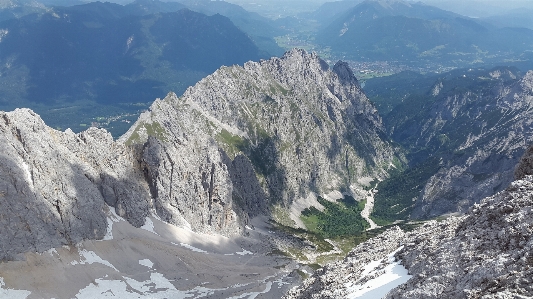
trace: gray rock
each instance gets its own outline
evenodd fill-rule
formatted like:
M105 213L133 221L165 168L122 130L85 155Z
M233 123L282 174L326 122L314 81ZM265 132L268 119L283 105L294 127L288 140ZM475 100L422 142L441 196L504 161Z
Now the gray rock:
M359 245L349 253L343 261L327 265L315 273L300 286L289 291L285 298L345 298L350 284L360 283L363 278L361 269L372 260L378 260L400 248L395 256L408 270L412 277L405 283L390 291L385 298L530 298L533 294L533 201L533 176L525 175L519 180L512 182L507 189L493 196L485 198L482 202L473 206L466 215L459 217L451 217L439 222L434 220L427 222L410 232L402 232L398 227L392 228L372 239ZM518 168L531 171L531 166L526 158Z
M455 145L451 148L455 153L441 159L441 169L427 181L415 204L411 217L415 219L428 219L450 213L465 213L474 204L485 198L505 189L514 179L515 167L526 149L533 141L533 116L532 112L533 96L531 89L533 78L533 72L529 72L519 80L504 81L511 79L497 76L503 80L492 83L490 90L477 93L468 91L456 93L437 99L426 122L422 123L412 136L419 136L417 140L419 146L437 142L443 132L450 133L450 128L465 132L465 136L458 137Z
M75 134L71 131L59 132L45 125L38 115L27 109L18 109L12 112L0 112L1 143L0 186L0 241L2 248L0 252L0 259L15 259L17 254L27 251L40 251L67 244L74 244L84 239L100 239L104 236L107 226L105 215L106 203L116 209L117 214L124 217L133 225L138 227L144 224L145 218L150 212L150 194L138 161L130 148L114 142L110 134L104 130L92 128L79 134Z
M93 128L76 135L70 130L60 132L47 127L39 117L29 110L21 109L0 115L1 140L0 191L0 259L13 259L17 254L27 251L41 251L64 244L74 244L81 240L102 238L106 230L105 211L109 205L136 227L141 227L152 210L165 221L200 232L230 235L241 234L250 217L268 213L272 203L288 207L295 198L308 196L310 192L325 193L331 190L347 190L362 176L384 177L394 155L392 148L383 138L383 126L375 108L365 96L347 64L339 62L332 70L319 58L302 50L293 50L283 56L259 63L249 62L243 66L223 67L186 91L180 99L172 93L162 100L157 100L117 142L104 130Z
M27 251L41 251L66 244L73 244L87 238L97 239L102 238L105 233L107 224L104 212L104 202L96 185L91 182L92 175L83 162L73 153L65 149L61 142L68 134L59 132L47 127L41 119L31 111L26 109L18 109L13 112L0 114L0 245L0 260L15 259L17 254Z
M223 67L186 91L182 97L171 94L162 100L158 100L119 141L144 149L144 158L158 212L165 220L177 223L188 223L195 229L209 231L225 231L236 230L236 223L246 223L246 216L239 220L237 214L251 216L266 212L271 204L277 203L287 207L297 198L306 198L311 191L320 194L339 189L347 191L362 176L384 177L394 155L393 149L383 138L383 126L375 108L364 95L355 77L346 63L339 62L331 71L328 65L314 54L309 54L302 50L292 50L280 58L273 58L259 63L249 62L242 66ZM213 215L224 212L226 217L218 218ZM239 202L238 208L232 204L232 198Z

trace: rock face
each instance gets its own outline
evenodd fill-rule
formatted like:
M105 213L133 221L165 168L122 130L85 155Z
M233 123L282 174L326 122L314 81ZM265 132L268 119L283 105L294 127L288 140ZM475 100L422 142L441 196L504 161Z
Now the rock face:
M15 259L17 254L27 251L40 251L66 244L73 244L85 239L101 239L106 231L105 211L109 206L136 227L142 226L147 215L154 212L164 221L200 232L233 235L240 233L250 217L268 213L271 205L277 203L286 208L297 198L306 197L312 192L321 194L333 190L348 190L362 176L383 177L392 160L394 152L383 138L381 120L372 105L361 91L358 82L346 64L340 62L332 69L315 55L294 49L281 58L220 69L191 88L180 98L173 94L155 102L120 140L114 141L106 131L93 128L79 134L70 131L60 132L47 127L39 116L28 110L22 109L0 114L0 247L0 259Z
M190 88L179 98L173 94L156 102L119 141L144 148L144 164L158 212L163 219L177 223L185 221L194 228L228 232L234 230L237 215L251 215L261 213L273 202L288 206L297 198L306 198L310 192L322 194L332 190L348 190L362 176L383 177L393 158L393 149L382 139L383 129L377 111L363 94L352 72L345 63L337 63L331 71L327 64L315 55L294 49L283 56L259 63L249 62L244 65L222 68ZM234 214L233 200L240 203Z
M520 81L512 81L508 84L502 83L486 92L476 96L470 93L447 97L446 101L440 104L434 121L429 121L423 126L428 128L428 132L438 133L439 129L453 124L453 119L459 120L466 117L471 118L470 124L464 123L474 129L469 132L466 139L457 148L457 154L466 153L461 157L454 159L429 180L421 194L412 214L414 218L421 218L432 217L449 212L466 212L471 205L481 199L504 189L513 179L514 169L523 153L533 140L533 94L528 84L533 78L533 72L529 71ZM472 101L481 101L476 104Z
M491 197L484 199L482 203L474 206L465 218L459 219L455 218L441 223L431 223L422 236L416 231L411 233L405 247L398 256L413 276L405 285L391 292L387 298L512 298L529 297L533 295L533 237L533 212L531 198L533 194L533 176L527 176L522 180L514 181L506 190Z
M117 213L128 219L134 225L141 227L148 212L149 198L139 168L134 166L133 153L125 146L115 143L108 132L92 128L77 135L71 131L61 132L48 128L39 117L28 109L18 109L13 112L0 112L0 244L0 260L16 258L16 254L27 251L41 251L66 244L72 244L85 239L100 239L105 235L107 223L104 212L106 202L116 208Z
M533 72L528 72L522 79L510 70L504 68L491 71L460 71L452 72L435 83L434 88L417 102L405 102L387 116L387 123L393 139L403 145L411 151L412 160L431 161L432 175L423 185L412 210L411 217L415 219L427 219L450 213L464 213L475 203L504 189L514 178L514 169L524 151L533 141L533 94L530 86L533 79Z
M519 180L512 182L508 188L472 207L466 215L461 217L451 217L441 222L430 221L410 232L402 232L399 228L395 227L355 248L344 261L329 265L318 271L301 286L289 292L285 298L340 298L349 293L346 286L360 281L362 269L369 260L377 260L401 248L394 256L405 266L412 277L405 283L390 291L385 298L525 298L533 295L533 204L531 200L533 193L533 176L525 175ZM532 168L525 163L519 164L518 169Z

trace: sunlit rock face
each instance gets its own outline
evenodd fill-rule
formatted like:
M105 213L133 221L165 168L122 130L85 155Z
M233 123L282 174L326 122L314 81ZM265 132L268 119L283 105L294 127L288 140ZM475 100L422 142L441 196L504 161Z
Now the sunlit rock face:
M259 62L249 62L241 66L223 67L190 88L180 97L170 93L165 99L155 101L153 105L119 141L142 150L142 165L150 185L156 211L166 221L180 225L185 223L198 231L230 234L243 227L249 216L264 213L272 203L287 207L296 199L305 198L312 192L320 194L339 189L347 191L361 177L384 177L393 159L393 150L384 139L382 124L376 110L363 93L353 73L345 63L339 62L332 69L316 55L293 49L282 57Z
M157 99L124 136L115 142L105 130L93 128L78 134L68 130L61 132L46 126L39 116L26 108L0 114L1 153L0 178L0 259L16 259L17 254L28 251L42 251L65 244L72 245L84 239L101 239L105 234L106 219L103 212L108 206L134 226L141 227L147 216L153 213L164 221L198 232L231 236L242 234L250 218L268 213L274 203L287 210L294 200L335 190L350 192L350 187L362 177L383 178L393 159L393 150L384 138L383 128L376 110L363 93L355 77L346 63L339 62L332 69L315 54L310 54L302 50L292 50L282 57L259 62L249 62L241 66L223 67L190 88L180 98L172 93L162 100Z

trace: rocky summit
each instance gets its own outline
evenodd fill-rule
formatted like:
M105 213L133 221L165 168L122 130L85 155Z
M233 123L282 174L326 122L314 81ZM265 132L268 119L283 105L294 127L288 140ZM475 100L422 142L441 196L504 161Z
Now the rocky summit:
M285 298L351 298L369 291L376 291L385 279L387 283L398 279L397 287L388 289L381 294L386 298L530 298L533 294L533 220L532 209L533 181L531 162L531 154L533 148L529 148L516 169L517 180L511 183L505 190L485 199L471 208L466 215L459 217L450 217L442 221L430 221L409 232L405 232L397 227L393 227L377 237L359 245L342 261L327 266L319 270L302 284L288 293ZM404 267L403 280L397 278L402 276L398 270L389 268L400 264ZM397 274L391 280L385 276L391 273Z
M143 226L148 215L154 215L166 222L198 232L238 236L252 217L270 213L273 206L281 207L277 217L293 225L299 225L289 218L282 219L294 204L333 191L351 193L361 177L379 178L385 176L394 159L392 147L385 141L381 120L376 110L363 93L355 77L347 64L340 62L331 68L317 56L301 50L292 50L282 57L260 62L249 62L241 66L223 67L186 91L181 97L171 93L165 99L155 101L126 134L116 141L105 130L93 128L78 134L68 130L61 132L46 126L39 116L26 108L0 114L0 260L17 260L23 252L35 251L40 252L63 245L72 245L86 239L102 239L106 233L106 212L109 207L135 227ZM295 220L305 205L300 205L291 211Z
M187 222L194 230L233 233L246 222L247 217L263 213L271 206L277 204L285 209L313 194L319 195L338 190L346 192L362 177L384 177L393 160L393 149L384 139L383 128L376 110L363 93L353 73L345 63L339 62L332 69L315 54L309 54L302 50L292 50L282 57L260 62L248 62L243 66L223 67L187 90L181 97L171 94L164 99L155 101L150 110L143 114L119 142L142 151L142 162L157 212L165 220L179 225ZM287 219L290 225L296 225L300 210L294 208L292 220Z

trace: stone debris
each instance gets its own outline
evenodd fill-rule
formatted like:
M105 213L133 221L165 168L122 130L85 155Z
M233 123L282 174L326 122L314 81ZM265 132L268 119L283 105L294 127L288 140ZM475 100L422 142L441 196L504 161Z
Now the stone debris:
M345 298L349 293L348 286L361 283L360 279L366 279L363 270L371 261L379 260L402 246L395 256L407 270L412 277L405 283L391 290L385 298L532 298L533 289L533 175L523 175L519 180L512 182L507 189L473 206L466 215L458 217L453 216L441 221L432 220L409 232L405 232L397 227L391 228L378 236L359 245L342 261L327 265L317 271L301 285L289 291L285 298ZM517 167L522 173L528 164L531 147Z

